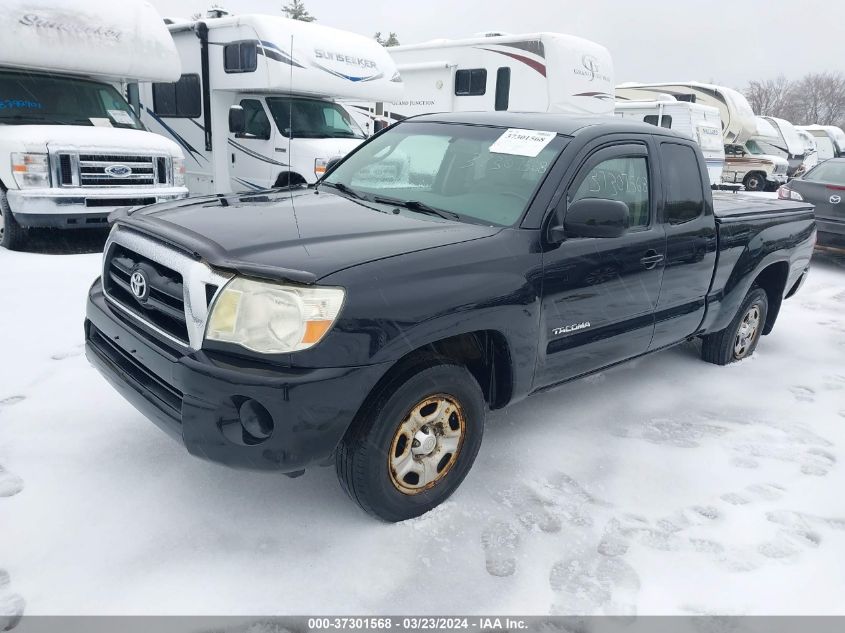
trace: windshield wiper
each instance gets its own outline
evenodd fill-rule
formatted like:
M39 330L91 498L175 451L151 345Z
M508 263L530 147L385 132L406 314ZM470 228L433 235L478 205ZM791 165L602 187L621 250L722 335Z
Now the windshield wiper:
M362 195L342 183L328 181L320 183L320 186L324 186L336 188L339 191L353 198L358 199L365 199Z
M439 217L444 219L453 220L460 220L461 216L459 214L449 211L436 208L420 201L412 200L408 201L379 196L376 196L371 199L378 203L390 204L405 208L420 213Z

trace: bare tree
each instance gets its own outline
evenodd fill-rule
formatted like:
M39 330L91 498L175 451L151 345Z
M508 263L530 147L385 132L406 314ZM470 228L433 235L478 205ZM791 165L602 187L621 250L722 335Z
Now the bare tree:
M317 19L309 13L305 7L303 0L291 0L291 2L282 8L283 13L290 19L306 22L313 22Z
M790 81L782 75L774 79L758 81L758 80L751 81L744 92L754 112L760 115L780 117L785 117L786 112L789 108L793 87Z
M840 125L845 119L845 77L841 73L826 72L808 74L796 85L794 97L796 107L803 122L824 125Z
M374 39L380 44L385 47L398 46L401 44L396 33L391 31L386 39L382 37L382 32L376 32L374 35Z

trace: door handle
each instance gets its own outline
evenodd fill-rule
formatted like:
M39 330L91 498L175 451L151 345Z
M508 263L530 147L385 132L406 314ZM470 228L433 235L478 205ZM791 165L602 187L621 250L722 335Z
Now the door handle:
M649 249L645 254L640 260L640 262L645 269L650 270L655 268L659 264L664 260L664 256L653 249Z

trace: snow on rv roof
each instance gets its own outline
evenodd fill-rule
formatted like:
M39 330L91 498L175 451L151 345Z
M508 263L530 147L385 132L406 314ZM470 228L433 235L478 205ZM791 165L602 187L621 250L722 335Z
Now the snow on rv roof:
M403 92L402 80L395 63L384 47L369 37L327 26L288 19L280 16L257 14L244 14L218 18L200 19L209 29L209 42L215 44L252 41L256 43L259 62L267 71L225 75L226 89L264 91L290 91L299 94L327 95L340 99L361 99L379 101L390 101L400 98ZM181 31L195 28L196 23L184 24L179 23L169 27L174 36ZM219 81L216 86L222 89L224 81Z
M0 18L0 67L34 70L114 80L176 81L182 72L177 51L168 31L155 9L145 0L89 0L73 3L63 0L4 0Z

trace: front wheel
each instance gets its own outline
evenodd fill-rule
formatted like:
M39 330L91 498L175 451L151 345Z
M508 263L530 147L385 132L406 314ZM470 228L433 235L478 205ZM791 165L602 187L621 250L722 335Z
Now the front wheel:
M747 191L760 192L765 190L767 181L764 175L756 172L746 175L743 183Z
M5 195L1 190L0 192L0 247L4 247L10 250L19 250L24 244L26 236L26 230L19 225L12 213Z
M766 292L761 288L755 286L750 290L733 321L723 330L703 337L702 350L702 359L708 362L720 365L724 365L744 359L752 355L758 343L766 322L768 307L768 298Z
M481 443L486 412L486 404L478 383L466 368L447 361L422 368L416 366L394 377L371 400L358 417L336 452L336 471L343 488L366 512L388 521L395 522L419 516L446 500L458 487L472 466Z

